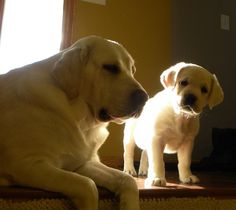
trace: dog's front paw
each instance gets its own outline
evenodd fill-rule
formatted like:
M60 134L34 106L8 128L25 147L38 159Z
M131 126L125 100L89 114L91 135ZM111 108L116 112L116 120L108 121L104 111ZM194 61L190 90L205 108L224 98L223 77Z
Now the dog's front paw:
M180 176L180 180L182 183L189 184L198 183L200 181L198 177L194 175L189 175L191 176L181 177Z
M120 182L118 187L116 188L120 191L119 192L115 192L116 194L120 194L120 206L119 210L140 210L139 199L139 192L136 181L135 180L132 176L124 174L123 173L123 177L119 180Z
M160 178L156 177L154 178L147 178L145 181L145 187L156 186L166 186L166 179L164 178Z

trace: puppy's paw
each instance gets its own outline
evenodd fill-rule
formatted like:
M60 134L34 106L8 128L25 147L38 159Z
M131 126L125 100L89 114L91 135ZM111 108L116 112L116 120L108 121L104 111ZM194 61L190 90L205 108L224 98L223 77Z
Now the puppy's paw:
M144 177L142 176L147 176L147 170L145 170L139 169L138 176Z
M138 175L141 176L147 176L147 174L148 170L146 166L142 167L144 166L140 166L139 169Z
M133 176L137 176L137 173L134 167L135 166L127 166L129 167L125 166L127 167L124 167L123 173L124 172L128 174Z
M184 177L180 177L180 181L183 183L187 184L191 184L198 183L200 181L198 177L194 175L189 175L191 176Z
M145 181L145 185L146 187L155 186L166 186L166 179L164 178L160 178L157 177L153 178L147 178Z

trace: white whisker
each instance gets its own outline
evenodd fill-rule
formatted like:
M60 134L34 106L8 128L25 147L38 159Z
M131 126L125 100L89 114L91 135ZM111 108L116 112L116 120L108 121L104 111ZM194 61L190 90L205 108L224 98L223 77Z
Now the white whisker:
M181 112L192 115L196 116L200 114L200 112L198 112L194 111L194 110L191 106L187 105L185 106L183 106L180 108Z

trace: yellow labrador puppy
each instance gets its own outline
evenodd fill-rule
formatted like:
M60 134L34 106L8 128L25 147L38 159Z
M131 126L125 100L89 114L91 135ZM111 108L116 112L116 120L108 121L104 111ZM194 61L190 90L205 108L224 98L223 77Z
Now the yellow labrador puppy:
M133 165L133 151L136 143L143 150L140 163L139 175L144 175L148 174L146 181L146 185L162 186L166 186L165 171L163 157L163 153L177 153L178 161L179 178L184 183L194 183L199 181L197 177L192 174L190 168L192 151L195 137L199 130L199 116L203 109L207 105L211 108L222 102L223 98L223 92L217 80L216 76L210 73L205 69L195 64L179 63L163 72L160 79L163 86L164 90L156 94L153 98L149 99L144 108L142 113L138 119L130 119L126 124L124 132L124 171L130 175L137 175Z
M65 194L72 199L77 209L90 210L98 210L98 194L96 185L104 187L120 196L120 210L139 210L139 203L137 186L132 177L120 171L107 167L100 162L97 152L100 147L108 136L107 126L110 121L120 123L132 116L139 114L148 97L141 85L134 79L133 74L135 70L134 61L128 52L118 43L94 36L89 36L80 40L69 48L49 58L15 70L0 76L0 186L16 185L34 187Z

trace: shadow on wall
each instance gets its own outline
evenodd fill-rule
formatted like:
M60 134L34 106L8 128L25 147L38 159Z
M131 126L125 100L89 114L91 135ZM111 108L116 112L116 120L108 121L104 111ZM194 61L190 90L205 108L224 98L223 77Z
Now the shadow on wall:
M212 129L213 127L224 128L236 128L236 114L235 110L236 104L236 100L234 87L236 75L235 53L236 45L235 39L236 35L236 15L235 11L236 5L236 1L226 0L201 0L197 1L193 0L172 0L172 63L183 61L196 63L203 66L216 75L225 93L225 99L223 103L211 111L207 110L201 115L201 125L200 132L196 140L193 156L193 160L199 160L210 154L212 150L211 135ZM229 15L230 23L230 30L222 30L220 27L220 15L223 14Z

